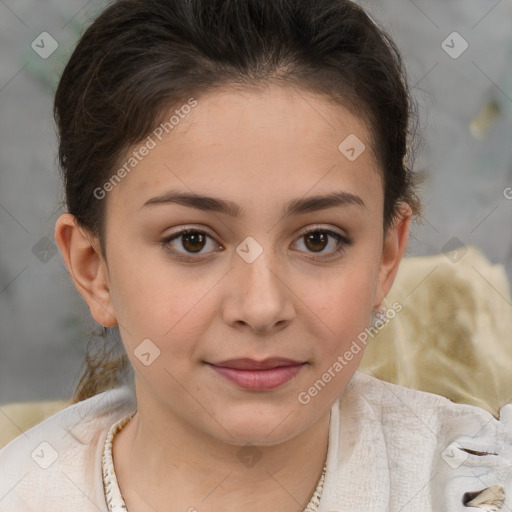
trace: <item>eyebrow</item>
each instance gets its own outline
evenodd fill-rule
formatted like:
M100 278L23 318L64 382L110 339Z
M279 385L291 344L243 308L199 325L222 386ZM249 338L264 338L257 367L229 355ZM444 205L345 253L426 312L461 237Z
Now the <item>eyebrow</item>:
M167 204L177 204L202 210L222 213L234 217L238 217L243 216L245 212L243 208L235 202L218 198L175 191L170 191L150 199L144 203L143 207ZM283 217L309 213L329 208L354 205L366 208L366 205L360 196L344 191L339 191L324 195L311 196L306 198L296 199L288 202L285 206L283 212Z

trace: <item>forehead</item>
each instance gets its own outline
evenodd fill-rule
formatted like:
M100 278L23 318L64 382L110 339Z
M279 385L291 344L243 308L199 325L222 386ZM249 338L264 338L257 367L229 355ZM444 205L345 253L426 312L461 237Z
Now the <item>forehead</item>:
M113 202L121 200L124 205L142 206L147 200L170 189L191 193L216 195L250 203L257 203L261 208L267 197L275 200L293 198L341 189L366 197L365 203L376 203L376 209L381 208L382 185L372 150L368 131L363 121L343 107L306 91L288 87L271 86L261 90L223 89L197 97L193 108L175 107L163 117L164 121L150 136L152 148L136 164L111 194ZM144 145L145 141L128 151L127 159L140 147Z

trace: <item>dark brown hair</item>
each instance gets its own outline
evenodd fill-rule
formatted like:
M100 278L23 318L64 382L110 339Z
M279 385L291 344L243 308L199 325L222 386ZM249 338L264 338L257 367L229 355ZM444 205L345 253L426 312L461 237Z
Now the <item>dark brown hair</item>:
M98 200L93 191L108 180L129 149L149 135L162 121L169 110L222 86L255 88L273 83L292 86L317 93L361 116L370 130L372 146L384 181L384 229L388 228L396 216L401 202L407 202L418 216L420 204L415 192L415 176L408 164L408 143L411 137L411 102L400 55L394 43L357 4L346 0L119 0L110 4L82 35L63 73L55 96L54 113L59 135L59 162L63 174L68 211L75 216L79 224L98 237L105 257L105 200ZM111 385L116 364L100 359L90 360L75 395L75 400L81 400Z

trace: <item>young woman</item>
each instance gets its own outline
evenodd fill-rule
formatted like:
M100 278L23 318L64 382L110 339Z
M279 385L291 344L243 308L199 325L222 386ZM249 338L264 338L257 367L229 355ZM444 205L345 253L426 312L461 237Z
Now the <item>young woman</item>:
M76 403L38 425L0 451L0 508L2 512L67 510L204 512L407 511L511 510L512 506L512 405L502 407L500 421L482 409L388 383L356 372L365 349L360 336L378 312L394 308L385 302L407 244L411 219L420 212L408 156L410 102L399 54L392 42L357 4L344 0L119 0L112 3L83 34L63 74L54 100L68 210L56 223L56 239L72 279L98 324L118 335L127 356L101 363L92 359L76 394ZM125 369L133 369L133 384L115 385Z

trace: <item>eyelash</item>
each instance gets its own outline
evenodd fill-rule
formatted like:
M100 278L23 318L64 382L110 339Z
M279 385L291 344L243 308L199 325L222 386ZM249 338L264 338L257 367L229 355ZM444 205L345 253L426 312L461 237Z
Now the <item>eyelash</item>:
M195 262L199 261L200 257L192 256L193 253L187 253L191 256L187 256L183 253L170 247L169 244L176 239L188 234L199 234L204 235L208 238L214 240L214 238L206 232L201 230L188 228L171 235L162 240L161 244L164 249L172 254L178 260L190 262L190 261ZM334 231L327 229L314 228L302 234L298 239L302 239L311 234L316 233L323 233L335 239L338 243L337 248L326 257L323 256L310 258L316 261L327 259L340 254L346 250L346 247L351 245L352 241L348 238ZM321 254L319 253L311 253L314 254Z

